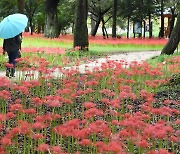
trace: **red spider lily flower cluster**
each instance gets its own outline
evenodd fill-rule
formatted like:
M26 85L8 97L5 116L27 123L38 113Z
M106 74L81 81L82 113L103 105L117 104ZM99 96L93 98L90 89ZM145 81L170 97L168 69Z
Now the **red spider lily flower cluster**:
M34 65L24 66L22 70L27 72L36 71L39 73L39 79L33 79L17 81L10 81L5 78L0 78L0 100L1 104L0 109L0 153L20 153L23 149L23 153L51 153L55 154L64 153L115 153L119 154L134 153L162 154L179 152L178 146L180 138L179 101L179 97L173 98L170 97L158 99L157 93L161 84L168 84L171 80L171 74L175 72L180 74L180 62L179 57L166 59L167 62L165 67L161 64L155 68L144 62L140 64L133 62L130 64L128 69L122 67L125 61L112 61L108 60L101 66L96 68L93 72L87 71L83 74L79 73L78 69L59 69L64 75L58 78L53 78L52 75L54 68L49 68L50 63L43 58L34 58ZM27 57L18 61L21 63L25 60L30 61Z

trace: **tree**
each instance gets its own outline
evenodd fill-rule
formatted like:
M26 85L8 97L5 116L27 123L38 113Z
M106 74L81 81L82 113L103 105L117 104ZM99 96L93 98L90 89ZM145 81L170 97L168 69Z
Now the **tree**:
M75 17L75 13L74 9L76 6L75 0L61 0L61 4L58 7L58 15L59 29L60 33L64 34L68 28L72 28L73 30L74 21Z
M60 37L59 36L58 22L57 11L57 7L60 0L46 0L45 3L45 8L46 16L45 27L44 36L50 38Z
M172 16L171 20L170 21L170 26L168 30L169 30L169 34L168 37L169 39L174 26L175 20L176 17L179 9L178 7L180 7L177 5L180 5L180 1L178 0L166 0L165 2L165 6L168 11L169 9Z
M124 0L120 1L119 7L120 6L119 10L119 14L122 18L127 20L127 29L126 27L127 31L127 38L129 38L129 32L130 20L133 15L133 12L135 11L133 11L135 7L134 6L134 0Z
M112 37L115 38L116 38L116 27L117 13L117 0L114 0L113 3L113 13L112 18L113 16L112 30Z
M94 36L96 35L98 29L101 22L102 22L102 28L103 36L105 39L106 35L108 38L108 36L105 25L112 17L112 13L109 14L111 14L105 21L105 15L109 12L111 11L112 7L112 0L89 0L89 11L92 15L91 14L91 19L95 21L95 25L93 30L92 31L91 35Z
M31 29L31 36L33 33L33 19L34 15L36 12L39 6L42 2L42 0L26 0L25 3L25 8L29 21L29 25Z
M180 39L180 13L179 11L177 18L176 24L172 31L170 38L168 41L168 42L164 47L162 50L161 54L165 54L169 55L174 53L175 50L178 46Z
M76 15L75 23L74 36L74 47L80 47L80 50L88 50L89 43L88 40L88 34L87 23L88 7L88 1L86 0L77 0Z
M4 1L0 1L0 19L5 17L9 15L15 13L13 12L18 12L17 1L11 0L2 0Z

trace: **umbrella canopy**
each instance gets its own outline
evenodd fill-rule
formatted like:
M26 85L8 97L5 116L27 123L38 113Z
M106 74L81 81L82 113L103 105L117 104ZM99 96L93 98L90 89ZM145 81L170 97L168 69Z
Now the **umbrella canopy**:
M26 16L27 15L16 13L18 14L13 14L8 16L2 20L2 22L0 24L0 37L6 39L11 38L19 34L24 30L27 25L28 19Z

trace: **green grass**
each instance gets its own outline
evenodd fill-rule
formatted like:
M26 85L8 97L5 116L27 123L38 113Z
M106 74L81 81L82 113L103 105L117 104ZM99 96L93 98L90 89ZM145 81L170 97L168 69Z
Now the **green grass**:
M89 45L89 51L97 52L101 53L115 52L132 51L144 51L149 50L147 51L154 50L161 50L163 47L163 45L135 45L129 44L111 45L112 44L105 45L95 44L93 43ZM73 42L67 42L57 41L49 39L44 39L36 37L25 37L23 38L22 47L58 47L67 49L71 49L73 46ZM2 44L3 40L1 38L0 40L0 44Z
M165 59L167 58L171 58L173 56L179 56L180 54L180 52L176 52L172 55L161 55L156 57L150 58L152 59L147 60L148 63L154 66L155 66L159 63L160 63L164 62L165 64Z
M107 46L101 45L90 45L90 51L103 52L107 53L110 52L122 52L126 51L125 52L129 51L133 52L131 51L153 51L162 50L163 46L164 45L138 45L126 44L122 44L120 45L105 45Z

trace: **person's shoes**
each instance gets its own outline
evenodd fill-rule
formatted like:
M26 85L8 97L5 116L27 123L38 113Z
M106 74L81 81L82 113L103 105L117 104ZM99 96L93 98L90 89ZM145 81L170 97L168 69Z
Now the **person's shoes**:
M14 74L10 74L9 77L11 78L16 76Z
M7 69L6 72L6 77L10 77L10 73Z

